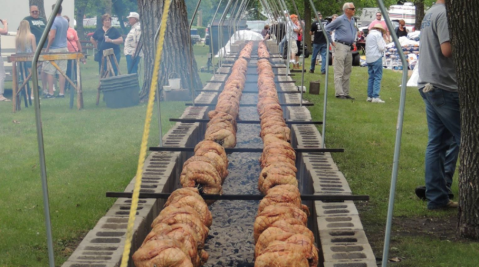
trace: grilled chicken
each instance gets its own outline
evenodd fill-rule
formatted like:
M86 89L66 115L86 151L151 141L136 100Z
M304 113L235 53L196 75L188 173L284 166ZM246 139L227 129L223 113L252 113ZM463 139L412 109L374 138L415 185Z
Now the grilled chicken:
M163 239L159 240L153 240L147 243L142 246L136 251L132 257L136 267L150 267L154 266L159 267L194 267L190 258L187 253L181 248L185 247L179 242L175 240L171 239Z

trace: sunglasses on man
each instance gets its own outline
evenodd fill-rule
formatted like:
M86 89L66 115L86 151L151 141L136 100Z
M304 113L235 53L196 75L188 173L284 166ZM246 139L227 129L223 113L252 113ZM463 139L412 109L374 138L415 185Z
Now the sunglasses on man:
M350 10L354 11L356 9L354 8L347 8Z
M32 14L36 14L40 12L38 11L31 11Z

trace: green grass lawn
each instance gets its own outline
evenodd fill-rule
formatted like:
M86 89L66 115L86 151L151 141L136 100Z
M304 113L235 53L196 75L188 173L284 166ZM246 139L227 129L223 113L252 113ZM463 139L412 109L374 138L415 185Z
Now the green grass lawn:
M135 175L146 110L146 104L124 109L108 109L102 101L98 107L95 103L98 78L96 62L90 60L82 68L85 110L69 110L69 99L42 100L41 104L56 264L60 266L68 257L83 234L93 227L115 201L105 197L105 191L122 191ZM333 155L335 161L348 180L354 194L368 194L371 199L368 204L358 203L363 224L377 258L382 256L382 243L390 184L399 100L401 73L385 70L381 95L386 104L374 104L366 102L367 68L354 67L351 79L351 95L357 99L353 102L334 98L333 74L331 67L327 121L326 143L328 148L344 148L346 152ZM0 266L47 266L48 262L35 122L34 108L24 108L16 113L11 113L11 102L0 102L1 169L0 180ZM431 212L426 209L426 204L415 197L413 188L424 183L424 155L427 139L427 129L424 105L416 88L408 88L396 199L391 257L399 257L402 262L389 264L393 266L477 266L475 260L479 244L442 236L429 222L448 221L456 215L457 211ZM306 73L305 82L308 87L311 80L321 80L321 92L319 96L306 94L305 97L317 104L310 109L315 120L322 120L324 80L324 75ZM169 117L178 117L184 110L183 102L162 103L163 134L173 124L167 121ZM206 65L207 46L194 46L198 68ZM157 109L153 115L149 145L157 145L158 139ZM211 74L201 73L202 82L208 80ZM452 190L457 197L457 175ZM121 68L126 74L126 63L122 57ZM301 76L297 74L293 77L300 82ZM455 228L453 223L445 227ZM5 88L12 88L8 82ZM309 58L306 63L309 70Z
M143 131L147 104L121 109L109 109L103 101L96 107L96 90L99 80L97 63L89 58L87 65L82 65L82 76L85 108L79 111L75 108L69 110L69 98L41 100L41 108L47 169L56 266L60 265L69 257L80 237L92 228L111 206L115 199L105 197L105 191L123 191L136 172L140 145ZM12 114L12 102L0 102L1 169L0 178L0 266L48 266L48 261L42 195L35 117L34 107L24 108L22 102L22 110ZM161 102L163 134L175 123L167 121L171 117L179 117L185 109L183 102ZM158 110L156 105L153 114L149 144L153 146L159 144ZM199 66L206 65L206 47L194 46ZM122 73L126 73L126 60L122 58L120 64ZM208 74L201 74L203 80L209 79ZM11 89L11 83L6 83L6 88Z

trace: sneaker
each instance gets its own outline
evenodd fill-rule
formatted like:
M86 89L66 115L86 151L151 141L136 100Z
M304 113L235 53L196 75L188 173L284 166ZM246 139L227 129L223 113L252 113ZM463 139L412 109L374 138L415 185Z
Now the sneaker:
M417 188L416 186L415 192L416 196L422 200L427 200L426 195L426 186L418 186ZM454 199L455 196L454 195L450 189L448 189L448 195L449 199Z
M354 100L356 99L350 96L351 95L347 95L343 97L347 98L346 99Z
M325 75L326 72L321 72L322 75Z
M446 204L445 208L449 208L451 209L458 208L458 202L456 202L449 200L450 201Z
M374 103L385 103L385 101L384 101L379 98L373 98L371 102Z
M309 73L314 73L314 70L309 70Z
M372 102L372 98L371 97L367 97L367 102Z
M47 99L53 99L56 97L53 95L47 94L42 98Z
M60 95L60 94L56 97L59 98L65 98L65 95Z
M341 95L340 96L336 96L336 98L343 99L349 99L345 96Z

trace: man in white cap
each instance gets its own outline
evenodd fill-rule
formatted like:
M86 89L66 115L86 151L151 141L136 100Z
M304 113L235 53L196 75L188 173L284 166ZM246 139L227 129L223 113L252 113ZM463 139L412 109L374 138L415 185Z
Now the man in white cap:
M139 57L142 57L142 52L137 50L137 49L141 34L141 29L139 20L139 14L136 12L130 12L129 16L127 17L130 25L131 25L131 29L126 38L124 48L124 53L126 57L128 74L134 73L138 73L138 65L140 60Z
M368 72L369 76L367 94L368 94L367 101L375 103L386 103L380 99L379 95L381 84L383 70L383 66L382 59L386 44L384 38L386 38L386 31L381 23L376 23L371 29L366 39L366 60L368 67Z

